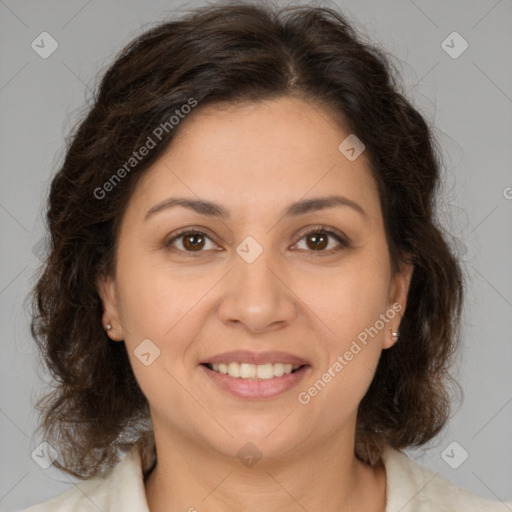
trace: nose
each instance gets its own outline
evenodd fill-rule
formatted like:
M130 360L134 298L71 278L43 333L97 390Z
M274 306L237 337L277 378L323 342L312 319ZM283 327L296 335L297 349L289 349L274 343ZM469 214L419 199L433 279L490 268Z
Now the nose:
M252 264L247 262L241 257L234 255L234 267L229 273L225 286L225 292L218 310L219 316L222 322L228 325L242 325L249 331L255 333L261 333L282 328L292 322L298 310L295 297L288 284L285 273L276 258L269 257L268 251L264 251Z

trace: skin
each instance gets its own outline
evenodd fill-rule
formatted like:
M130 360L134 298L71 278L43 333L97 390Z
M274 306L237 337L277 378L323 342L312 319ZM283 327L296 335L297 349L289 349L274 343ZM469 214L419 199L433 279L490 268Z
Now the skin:
M102 278L97 285L104 304L104 323L114 326L108 336L117 341L124 340L137 381L149 401L159 462L145 484L150 511L190 510L300 511L385 511L386 477L384 467L371 468L354 458L354 439L357 408L371 382L382 350L391 347L405 307L412 269L409 265L392 275L378 192L365 154L350 162L337 148L350 133L337 125L321 107L297 98L285 97L269 101L242 105L210 106L195 111L183 120L172 144L139 182L121 222L115 275ZM198 365L210 356L238 348L255 351L280 350L309 360L310 367L298 386L273 398L249 400L230 395L213 384ZM404 308L306 405L299 403L296 395L312 386L362 331L375 323L396 302ZM220 220L182 207L166 209L144 220L149 208L171 196L214 201L229 210L232 218ZM349 206L337 206L287 218L282 216L286 207L298 200L340 194L358 203L366 213L365 217ZM348 248L330 236L319 249L304 232L310 227L339 231L351 240ZM250 235L264 250L250 265L236 253L236 247ZM147 367L133 354L138 345L148 337L160 350L160 355ZM198 252L182 237L167 245L179 228L189 228L207 234ZM263 457L250 468L241 463L236 454L248 441L255 445Z

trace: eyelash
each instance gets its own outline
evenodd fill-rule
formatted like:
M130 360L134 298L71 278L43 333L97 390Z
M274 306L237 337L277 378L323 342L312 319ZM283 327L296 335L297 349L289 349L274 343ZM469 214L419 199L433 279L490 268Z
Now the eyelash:
M342 246L333 249L316 251L312 250L306 250L306 252L315 253L314 256L326 256L334 254L341 250L350 246L348 238L343 235L324 226L311 228L303 233L299 239L299 243L304 238L311 234L325 234L335 239ZM209 239L213 242L212 238L205 232L198 229L192 229L189 227L179 231L170 239L164 244L167 247L187 254L193 257L197 257L206 251L202 250L198 251L190 251L179 249L172 247L173 242L188 234L197 234L202 235Z

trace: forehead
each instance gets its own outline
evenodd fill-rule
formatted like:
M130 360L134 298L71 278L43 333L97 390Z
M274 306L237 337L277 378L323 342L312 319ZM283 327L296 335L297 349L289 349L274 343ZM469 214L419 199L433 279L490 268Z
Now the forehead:
M364 200L370 211L378 201L377 190L365 153L352 162L340 152L339 145L350 133L337 124L327 111L312 102L290 97L252 103L212 105L197 109L182 121L176 134L168 148L141 180L132 199L147 206L176 192L196 198L212 199L225 204L239 205L287 204L303 197L340 193L353 199Z

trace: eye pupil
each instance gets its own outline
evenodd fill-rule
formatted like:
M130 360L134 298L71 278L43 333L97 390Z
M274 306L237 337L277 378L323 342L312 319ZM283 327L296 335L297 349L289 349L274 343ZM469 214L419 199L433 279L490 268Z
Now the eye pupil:
M308 246L310 246L310 248L317 249L323 249L326 247L327 243L327 238L328 238L325 234L321 234L315 233L308 236ZM309 245L309 241L313 241L313 245Z
M191 233L184 236L183 244L186 249L194 249L201 248L204 244L204 237L199 233Z

